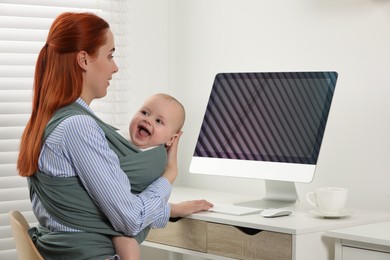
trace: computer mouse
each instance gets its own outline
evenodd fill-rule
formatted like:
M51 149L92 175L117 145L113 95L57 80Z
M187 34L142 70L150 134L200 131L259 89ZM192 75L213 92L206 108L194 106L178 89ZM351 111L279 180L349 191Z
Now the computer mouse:
M292 213L291 211L284 209L266 209L260 212L261 217L262 216L268 218L278 217L291 215Z

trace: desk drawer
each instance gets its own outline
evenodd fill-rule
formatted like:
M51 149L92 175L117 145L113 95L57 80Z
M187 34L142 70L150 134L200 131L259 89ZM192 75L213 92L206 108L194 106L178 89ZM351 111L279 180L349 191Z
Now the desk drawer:
M148 241L178 247L202 252L206 252L207 242L207 222L197 220L187 219L183 218L175 222L169 222L165 228L161 229L151 229L146 239Z
M292 260L292 235L268 231L264 231L237 227L222 224L208 223L207 230L208 245L207 246L207 253L211 254L220 255L233 258L241 259L284 260Z

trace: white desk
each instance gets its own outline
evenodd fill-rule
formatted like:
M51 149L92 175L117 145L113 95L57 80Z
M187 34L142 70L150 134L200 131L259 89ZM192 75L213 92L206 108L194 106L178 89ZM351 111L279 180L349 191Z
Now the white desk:
M180 232L174 235L179 236L200 229L199 236L203 236L202 230L204 227L206 234L204 240L199 243L203 249L198 251L180 246L171 245L171 241L144 242L143 246L158 248L174 252L204 257L210 259L232 259L220 257L220 253L210 253L209 240L206 236L210 236L210 228L209 224L221 224L226 227L238 227L254 229L284 235L291 237L291 255L287 259L298 260L329 260L334 259L334 244L332 239L324 237L325 231L348 227L356 226L383 221L390 220L390 212L376 212L353 209L351 216L340 219L324 219L311 215L308 209L304 209L298 206L291 208L293 214L287 217L273 218L265 218L257 214L242 216L233 216L210 212L203 212L191 215L185 221L196 221L196 227L189 231L181 232L180 230L172 231L168 229L156 230L151 231L152 237L155 231L160 232L158 238L168 237L171 232ZM170 202L177 202L196 199L205 199L215 203L232 203L256 199L252 197L240 196L236 194L217 192L181 187L174 187ZM187 238L180 238L179 244L184 241L195 239L194 237ZM278 246L274 242L273 246Z
M382 222L358 226L339 229L326 232L327 237L335 238L335 260L360 260L364 259L379 260L390 259L390 221Z

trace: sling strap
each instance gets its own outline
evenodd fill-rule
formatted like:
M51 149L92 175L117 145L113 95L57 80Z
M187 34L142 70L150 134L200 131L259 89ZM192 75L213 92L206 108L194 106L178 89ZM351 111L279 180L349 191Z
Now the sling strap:
M115 252L110 237L123 234L114 230L108 219L94 202L87 192L78 176L72 177L51 177L39 171L29 178L30 196L35 193L49 214L61 224L85 232L52 232L41 226L36 231L36 244L42 254L47 256L56 254L65 257L60 259L85 259L96 257L102 253L106 256L106 252ZM126 174L130 180L132 192L136 194L141 192L154 181L160 177L164 170L167 162L167 154L164 145L145 151L141 151L118 133L115 128L105 123L76 102L58 110L45 128L44 139L66 118L76 115L88 115L94 119L104 132L110 148L116 153L119 159L121 168ZM134 237L140 244L146 237L150 228L147 227ZM86 255L81 258L79 254Z

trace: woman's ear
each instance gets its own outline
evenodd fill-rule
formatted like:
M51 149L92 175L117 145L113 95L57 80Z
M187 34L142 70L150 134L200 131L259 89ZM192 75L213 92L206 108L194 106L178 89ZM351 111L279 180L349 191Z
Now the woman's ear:
M84 70L88 69L87 68L88 63L87 60L88 55L87 52L83 51L80 51L77 56L77 62L80 67Z

